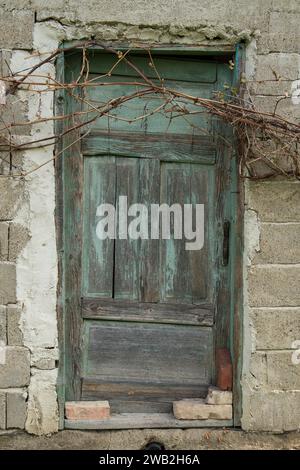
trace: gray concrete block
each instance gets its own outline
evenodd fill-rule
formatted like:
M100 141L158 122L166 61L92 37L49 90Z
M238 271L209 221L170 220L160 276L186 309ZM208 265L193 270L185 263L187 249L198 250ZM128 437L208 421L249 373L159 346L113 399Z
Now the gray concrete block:
M300 264L300 223L289 223L285 224L277 223L262 223L260 227L260 251L255 256L252 262L255 264L271 263L276 264L296 264L296 263Z
M6 429L6 393L1 391L0 392L0 429L2 430Z
M300 222L300 182L280 181L266 182L250 182L248 194L248 208L255 210L258 214L259 218L261 222Z
M23 334L21 329L20 322L21 313L20 308L15 305L7 305L7 341L9 346L23 346Z
M4 305L10 303L16 303L16 266L12 263L4 262L0 262L0 280L1 278L0 287L0 304Z
M0 222L0 261L7 261L8 257L8 234L9 224L5 222Z
M292 344L295 340L300 339L300 308L295 308L291 309L287 308L273 308L269 309L251 309L250 313L250 317L255 339L255 348L258 350L283 350L290 349Z
M32 43L34 19L34 12L29 10L18 10L6 11L2 9L0 17L0 43L2 48L15 49L13 48L22 49L32 49Z
M7 343L7 322L6 307L4 306L0 306L0 341L6 345ZM1 387L1 383L0 385Z
M274 391L270 392L264 391L256 391L252 390L244 394L243 405L242 428L247 431L260 431L281 432L299 430L300 426L300 391L288 391L290 392Z
M30 235L28 229L20 224L11 222L10 226L9 247L9 261L16 261L18 257L30 239Z
M0 178L0 192L1 196L0 211L0 220L5 221L12 220L21 202L24 201L24 196L23 192L24 186L24 182L19 179L7 178Z
M299 287L300 283L300 266L289 266L257 265L250 268L248 278L249 286L248 290L249 294L249 305L256 307L277 307L300 306L300 291Z
M29 384L30 374L30 354L28 349L20 347L10 347L9 345L6 349L6 360L5 364L0 364L0 383L2 388L22 387Z
M26 412L27 408L26 403L27 393L23 391L7 391L7 409L6 413L7 417L7 429L14 428L20 429L24 429L25 425L26 417Z

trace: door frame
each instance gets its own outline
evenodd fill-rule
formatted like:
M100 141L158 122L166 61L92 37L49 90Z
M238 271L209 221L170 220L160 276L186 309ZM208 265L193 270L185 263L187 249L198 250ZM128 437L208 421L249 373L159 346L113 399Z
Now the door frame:
M231 303L230 312L230 347L233 369L233 425L238 428L241 424L242 402L242 390L241 385L243 350L243 230L244 204L244 188L243 181L240 175L236 157L233 163L231 201L233 215L230 233L230 279ZM66 399L65 395L67 376L67 370L69 369L68 344L73 329L68 327L74 320L66 317L65 276L64 247L65 236L64 231L64 204L65 200L63 192L63 160L68 152L62 152L65 147L70 136L59 139L55 147L55 154L62 151L61 157L55 160L56 187L56 204L55 217L58 259L57 313L59 355L59 361L57 387L59 414L59 429L64 429L64 408ZM245 48L243 42L235 45L218 46L214 45L195 46L167 44L150 46L157 52L165 52L177 55L222 55L235 54L234 85L240 92L241 76L244 71L245 63ZM63 42L60 47L63 51L58 57L56 62L57 80L64 83L65 79L65 51L75 48L78 42L73 41ZM54 110L56 115L63 115L66 111L66 92L63 88L55 92ZM55 135L61 135L64 130L64 124L62 120L55 120ZM120 50L127 50L130 46L124 43L110 43L106 45ZM239 149L234 142L235 156ZM101 47L93 46L93 49L101 50ZM78 154L81 152L77 145ZM80 303L76 308L80 308Z

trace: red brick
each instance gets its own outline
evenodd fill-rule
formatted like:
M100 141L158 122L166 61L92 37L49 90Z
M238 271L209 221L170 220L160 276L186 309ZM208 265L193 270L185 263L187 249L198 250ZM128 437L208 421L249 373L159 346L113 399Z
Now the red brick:
M230 353L228 349L223 348L221 349L217 349L216 354L216 359L217 381L217 386L222 390L232 390L232 365L231 360Z
M110 418L110 407L108 401L75 401L71 402L65 402L65 410L66 418L70 420L104 420Z

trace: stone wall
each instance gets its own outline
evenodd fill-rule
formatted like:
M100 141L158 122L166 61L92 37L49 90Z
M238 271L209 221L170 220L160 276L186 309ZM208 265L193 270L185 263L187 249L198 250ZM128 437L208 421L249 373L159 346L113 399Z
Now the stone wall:
M105 40L154 42L180 44L235 44L242 39L247 44L246 71L251 94L258 108L265 111L272 111L277 98L287 93L291 97L280 102L278 112L291 119L300 119L300 3L296 0L215 0L168 0L164 2L139 0L0 0L0 75L28 67L39 60L37 52L53 51L61 41L94 37ZM6 362L0 365L0 428L26 428L28 432L40 434L54 432L58 429L56 389L58 350L56 318L57 263L54 216L55 206L55 181L53 164L48 164L24 180L0 177L0 326L0 359L5 355ZM300 365L292 364L293 342L300 339L300 182L277 180L246 183L245 216L244 299L243 408L242 427L247 430L283 431L300 428ZM1 122L30 119L34 116L45 117L53 114L53 97L50 93L30 94L19 91L16 95L8 97L12 111L6 108L1 110ZM1 154L0 175L8 175L12 167L27 170L51 158L54 149L50 146L43 149ZM52 135L52 124L42 123L34 128L16 127L16 139L22 142L31 137ZM42 71L55 77L55 66L47 64ZM276 82L272 81L276 75L283 78Z

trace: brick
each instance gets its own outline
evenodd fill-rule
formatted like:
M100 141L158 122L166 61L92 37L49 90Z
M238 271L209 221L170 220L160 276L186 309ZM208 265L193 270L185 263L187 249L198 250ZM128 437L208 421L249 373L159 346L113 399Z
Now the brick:
M292 344L296 339L300 339L300 308L289 309L289 308L271 308L267 309L251 309L250 315L255 341L255 346L257 350L273 350L290 349Z
M205 399L185 399L179 401L173 402L173 411L175 418L179 419L190 420L204 420L209 419L224 420L228 420L232 419L232 405L212 405L206 404Z
M300 182L277 181L279 182L250 182L248 186L248 207L256 211L261 222L300 222Z
M6 349L6 360L4 364L0 364L0 383L2 388L22 387L29 384L30 376L30 355L28 349L20 347L12 347L8 346Z
M210 386L208 390L208 393L206 398L206 402L207 404L216 405L232 405L232 392L230 391L224 391L219 389L218 387Z
M232 365L231 361L230 352L224 348L220 348L222 349L217 349L216 354L216 360L217 382L217 386L222 390L232 390Z
M7 340L9 346L23 346L23 334L20 325L21 310L15 305L7 305Z
M37 369L46 370L54 369L56 366L56 362L59 358L58 350L55 348L51 349L37 348L33 348L31 352L31 366L37 368Z
M269 41L271 51L294 52L300 52L300 34L299 30L300 14L295 12L271 12L270 17L269 30L270 34Z
M249 305L255 307L275 307L300 306L300 291L299 287L300 283L300 266L282 265L253 265L249 271L248 280Z
M0 391L0 429L2 430L6 429L6 393Z
M9 224L5 222L0 222L0 261L7 261L8 259L8 232Z
M253 264L261 264L265 263L278 264L290 264L300 263L300 223L289 223L285 224L277 223L262 223L260 229L260 252L256 254L256 255L252 261Z
M20 429L24 429L25 425L26 415L26 400L27 396L26 392L22 391L8 391L7 394L7 413L6 411L7 417L7 429L13 428Z
M34 23L34 12L29 10L20 10L6 11L2 10L0 17L0 42L2 48L13 49L15 48L20 49L32 49L32 39Z
M4 306L0 306L0 340L5 346L7 343L7 324L6 307ZM0 385L1 387L1 383Z
M65 402L65 410L66 418L72 420L104 420L110 418L110 407L108 401L82 401L78 402Z
M16 266L12 263L7 263L1 262L0 265L0 304L16 303Z

